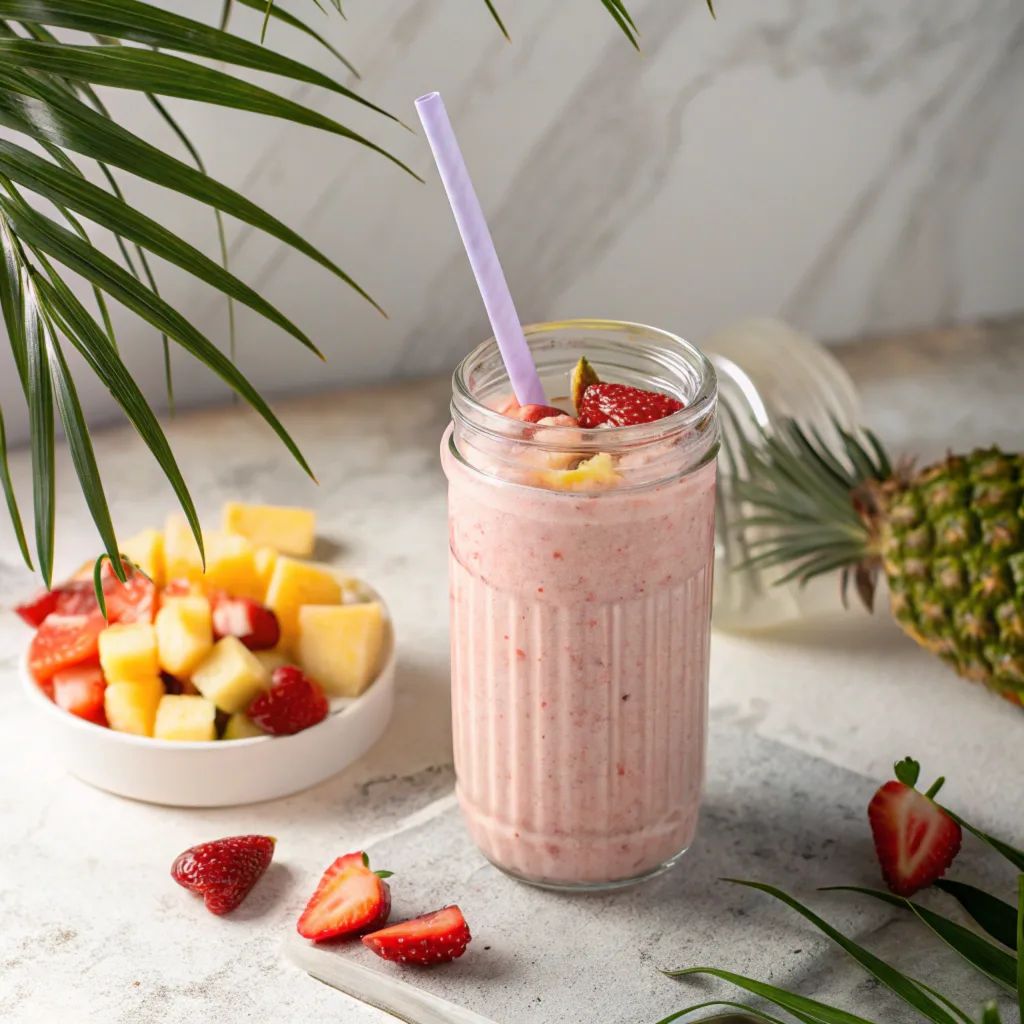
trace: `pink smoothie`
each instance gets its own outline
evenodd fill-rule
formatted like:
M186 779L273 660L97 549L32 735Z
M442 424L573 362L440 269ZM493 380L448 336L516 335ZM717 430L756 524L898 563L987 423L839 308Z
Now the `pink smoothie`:
M601 884L643 877L675 859L693 840L703 785L713 541L715 470L713 462L691 474L644 487L612 487L593 493L576 493L491 479L451 455L447 435L441 450L449 480L453 715L458 797L472 837L490 861L517 876L549 884Z

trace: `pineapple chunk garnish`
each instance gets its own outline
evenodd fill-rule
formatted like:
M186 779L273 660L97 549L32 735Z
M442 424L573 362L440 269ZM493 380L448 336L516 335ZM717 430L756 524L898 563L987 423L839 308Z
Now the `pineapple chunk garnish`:
M608 489L618 485L622 478L615 468L615 464L610 453L600 453L581 463L574 469L561 471L553 471L540 474L542 484L557 490L583 492Z
M273 547L258 547L254 553L254 564L262 589L259 599L261 603L264 601L267 589L277 561L278 553Z
M270 674L256 657L236 637L228 636L217 642L207 656L192 673L191 681L201 695L214 703L219 709L229 713L244 711L255 697L269 688Z
M162 670L181 679L187 679L214 646L210 602L204 597L181 597L168 600L157 614L155 622L159 665Z
M305 605L298 612L299 636L297 649L299 662L304 672L319 683L326 693L337 696L358 697L372 681L378 668L385 630L384 611L378 602L337 606Z
M153 733L154 738L173 741L212 741L216 739L216 707L212 702L201 696L171 695L163 695L157 708Z
M306 605L338 605L342 597L342 582L332 569L327 566L301 562L283 556L278 559L267 590L265 603L277 616L281 630L281 639L279 647L287 651L293 651L298 638L298 617L300 607Z
M272 675L275 670L279 668L291 665L295 665L295 659L291 657L279 647L267 650L260 650L252 652L255 656L262 664L268 673Z
M164 533L164 563L166 580L185 579L195 582L199 580L203 573L203 566L198 546L186 519L181 514L171 514L166 518Z
M288 507L249 505L236 502L226 502L223 508L222 529L226 532L235 533L247 538L255 545L271 547L284 554L302 557L309 557L314 550L316 517L314 510Z
M222 532L212 531L203 535L207 561L206 572L201 581L206 591L225 590L233 596L262 601L266 590L266 585L256 567L255 550L252 544L243 537Z
M126 556L159 587L164 585L166 579L164 556L164 535L158 530L150 528L122 542L120 546L121 553Z
M130 624L109 626L100 633L98 642L100 663L108 682L131 681L159 676L156 632L153 626L147 623Z
M164 688L161 679L155 675L148 678L140 678L133 681L118 681L109 683L104 693L104 707L109 726L116 731L149 737L153 737L157 709L164 695Z
M229 717L222 736L222 740L237 740L266 735L267 734L244 713L238 712Z

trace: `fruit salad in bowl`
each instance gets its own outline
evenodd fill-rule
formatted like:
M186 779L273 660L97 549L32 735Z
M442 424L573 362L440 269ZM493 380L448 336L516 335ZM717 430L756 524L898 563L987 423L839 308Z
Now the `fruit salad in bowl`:
M163 530L149 529L122 544L127 581L120 582L107 562L95 577L91 562L74 577L14 609L34 631L23 660L23 684L46 723L67 769L85 781L126 796L167 804L215 806L273 798L320 782L363 754L386 728L393 702L393 637L386 607L369 585L312 560L316 518L311 510L227 503L220 530L204 532L205 565L185 519L171 515Z

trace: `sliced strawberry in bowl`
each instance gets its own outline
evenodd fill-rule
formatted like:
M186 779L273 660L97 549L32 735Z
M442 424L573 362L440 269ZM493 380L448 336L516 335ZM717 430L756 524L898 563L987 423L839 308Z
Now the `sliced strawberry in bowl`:
M589 385L582 395L579 407L579 425L584 428L628 426L657 421L683 409L684 403L672 396L619 383L597 383Z
M248 717L270 735L291 735L318 724L328 715L329 703L322 689L294 666L285 666L273 671L271 688L255 698L247 709Z
M471 938L469 928L459 907L453 905L364 936L362 940L365 945L383 959L426 966L451 961L463 955Z
M98 665L85 664L61 670L52 677L53 701L65 711L85 720L104 727L108 725L104 705L106 682L102 671Z
M370 869L368 856L362 852L355 852L336 859L325 872L297 924L297 931L304 937L317 942L345 936L351 936L381 928L386 922L391 910L390 886L382 879L391 876L389 871L374 872Z
M124 566L127 578L125 584L118 580L108 561L101 570L102 584L108 620L111 623L129 624L134 623L153 623L157 608L157 589L154 583L128 563Z
M14 610L26 623L34 628L39 628L47 617L53 613L64 615L79 615L88 614L98 609L93 582L84 580L73 580L47 591L43 590L29 601L16 606Z
M961 826L932 800L945 780L941 778L924 794L915 789L920 769L918 763L909 758L895 765L896 780L888 782L877 791L868 808L868 815L883 876L890 890L899 896L908 897L930 885L943 875L958 854L962 838Z
M216 641L226 636L233 636L239 639L244 646L251 650L270 650L277 646L280 639L280 626L276 615L272 610L252 599L219 594L211 597L213 635Z
M98 663L98 637L107 624L102 615L97 611L87 615L64 615L53 612L45 619L29 645L27 660L30 673L39 685L50 682L58 671L87 663Z
M175 858L170 874L179 885L203 897L207 910L216 915L222 915L236 909L243 901L269 866L273 857L276 841L273 837L258 835L242 835L204 843L190 848Z

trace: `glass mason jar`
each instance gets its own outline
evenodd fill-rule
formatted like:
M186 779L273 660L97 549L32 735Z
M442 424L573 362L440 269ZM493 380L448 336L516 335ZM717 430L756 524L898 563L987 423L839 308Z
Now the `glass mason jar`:
M602 378L675 395L686 408L655 422L619 428L583 429L569 425L523 423L497 411L513 394L495 341L485 342L464 360L453 377L452 423L442 442L442 460L449 482L453 731L458 798L470 833L486 857L504 872L527 882L557 888L605 888L632 882L669 868L685 851L694 836L704 780L710 609L713 577L715 464L718 442L716 371L695 347L667 333L634 324L600 321L566 321L529 327L525 332L548 397L568 410L569 372L584 354Z

